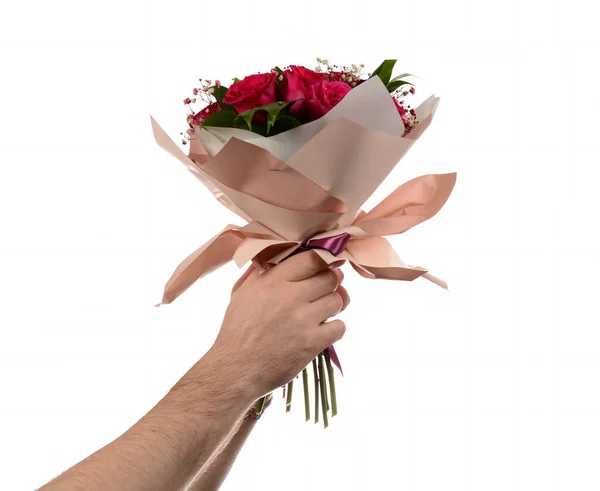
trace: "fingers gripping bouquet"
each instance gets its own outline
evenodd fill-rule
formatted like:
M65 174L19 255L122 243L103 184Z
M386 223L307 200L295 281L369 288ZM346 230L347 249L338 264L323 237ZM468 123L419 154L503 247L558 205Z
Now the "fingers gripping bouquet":
M216 81L205 80L184 103L191 109L187 119L189 127L182 142L190 146L188 156L170 139L153 118L152 125L157 143L184 164L214 195L220 202L248 222L245 226L229 225L188 257L179 265L165 286L162 304L171 303L197 280L232 260L240 267L249 261L260 270L265 270L302 250L311 249L331 266L347 261L362 277L411 281L422 277L446 289L446 284L421 267L404 264L384 237L402 233L435 215L446 202L455 184L456 174L424 175L403 184L369 212L362 211L362 206L430 124L440 99L431 96L416 108L411 108L410 99L415 91L406 74L391 78L395 60L386 60L368 77L361 75L361 67L338 67L318 58L316 70L294 65L238 79L228 88ZM342 370L333 345L313 360L315 422L319 420L319 410L326 427L329 413L337 414L333 365ZM306 420L310 419L308 370L302 372ZM291 403L293 381L287 387L287 409ZM201 102L206 106L197 111L193 109ZM262 402L258 403L257 414L262 411Z

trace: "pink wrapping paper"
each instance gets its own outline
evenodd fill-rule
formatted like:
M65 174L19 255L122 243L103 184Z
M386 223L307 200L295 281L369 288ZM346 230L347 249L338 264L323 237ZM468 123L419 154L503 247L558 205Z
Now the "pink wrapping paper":
M250 261L262 269L278 263L311 240L326 244L333 241L321 240L344 234L345 249L335 256L326 248L313 249L329 265L348 260L358 273L367 278L380 278L410 281L422 276L444 288L445 283L432 275L424 268L404 264L384 236L402 233L435 215L449 198L456 181L456 173L420 176L400 186L371 211L365 214L361 207L430 124L439 100L431 97L416 109L422 121L406 136L398 133L402 123L389 96L373 78L353 90L325 118L270 138L234 129L222 128L206 130L197 128L198 140L193 140L188 156L170 139L155 120L151 118L155 139L160 146L183 163L214 195L219 201L248 222L244 227L230 225L193 253L179 265L165 286L162 303L171 303L196 281L233 259L239 267ZM354 106L367 99L379 107L361 111ZM385 116L382 120L375 117L377 111Z

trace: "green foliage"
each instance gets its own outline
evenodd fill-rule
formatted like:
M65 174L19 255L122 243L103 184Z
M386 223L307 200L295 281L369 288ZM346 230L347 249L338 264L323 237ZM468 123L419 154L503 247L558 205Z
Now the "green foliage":
M202 121L201 126L226 127L234 127L234 123L238 115L235 111L224 110L213 113Z
M230 105L223 102L223 98L224 98L228 90L228 88L222 85L218 87L216 86L212 87L213 91L213 95L218 103L220 108L224 111L233 111L237 113L234 107Z
M387 86L387 88L388 92L392 93L400 87L404 85L412 85L410 82L401 80L391 80Z
M270 133L271 136L277 134L278 134L296 127L302 124L300 120L288 115L284 115L278 118Z
M370 76L369 79L377 75L382 80L383 84L387 86L390 81L394 66L397 60L384 60Z
M266 133L268 134L278 120L285 115L284 110L293 103L293 101L285 102L280 101L271 103L248 110L241 113L237 116L236 121L238 124L242 119L245 123L250 131L254 131L252 124L252 120L257 112L264 112L267 116Z

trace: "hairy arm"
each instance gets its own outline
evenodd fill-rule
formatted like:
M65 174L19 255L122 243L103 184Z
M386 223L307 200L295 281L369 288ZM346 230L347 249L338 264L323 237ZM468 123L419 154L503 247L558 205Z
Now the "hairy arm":
M97 490L158 491L186 489L196 477L209 481L214 488L201 487L196 489L218 489L250 431L251 425L244 426L242 417L254 401L289 382L320 352L341 338L346 330L342 321L326 321L344 309L350 299L340 283L343 276L340 271L333 271L315 254L309 251L299 254L263 273L250 270L236 286L217 339L205 356L192 367L161 401L128 431L42 488L43 491L93 491Z
M227 476L247 439L258 422L256 419L251 419L244 417L239 427L233 431L229 438L218 452L212 456L211 460L204 466L187 491L217 491L221 486ZM264 410L267 407L272 397L268 397ZM253 406L249 412L254 413L256 407Z
M210 458L230 432L237 426L254 399L237 385L235 376L229 377L210 351L176 384L166 396L137 423L121 436L43 487L43 491L90 490L175 490L185 488L197 472Z

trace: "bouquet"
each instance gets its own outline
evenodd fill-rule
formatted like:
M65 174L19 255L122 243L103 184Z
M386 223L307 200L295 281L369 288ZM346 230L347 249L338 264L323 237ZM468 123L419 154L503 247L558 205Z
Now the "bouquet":
M245 226L229 225L189 256L178 266L165 286L162 304L171 303L197 280L232 260L240 267L249 262L262 271L303 250L311 249L332 267L347 262L363 277L411 281L421 277L447 289L447 284L423 267L408 265L400 259L385 236L402 233L435 215L449 198L456 180L456 173L423 175L401 185L373 209L367 212L360 208L428 127L439 103L439 98L431 96L415 108L410 106L415 90L410 73L391 78L396 60L386 60L370 74L362 75L362 66L339 67L319 58L314 70L295 65L234 79L229 88L217 81L199 79L201 84L184 103L189 109L182 144L190 146L187 156L151 117L155 139L159 145L185 165L214 195L216 199L247 222ZM329 414L336 416L337 406L333 365L343 372L336 350L331 345L312 362L314 389L314 420L318 422L320 412L326 428ZM308 367L302 371L306 420L311 419ZM287 385L286 410L290 409L294 380ZM264 398L257 406L257 415L263 410Z

